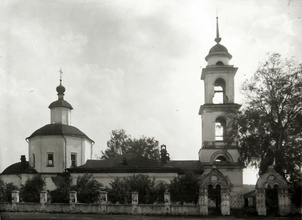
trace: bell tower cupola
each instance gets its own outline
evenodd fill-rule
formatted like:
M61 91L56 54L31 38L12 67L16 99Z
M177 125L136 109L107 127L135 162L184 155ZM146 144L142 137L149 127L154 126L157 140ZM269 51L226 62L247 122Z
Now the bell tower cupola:
M60 70L60 84L56 89L58 97L58 100L55 101L50 104L49 107L51 111L51 124L61 124L70 125L71 119L71 111L73 108L68 102L64 100L64 94L66 90L64 86L62 84L62 70Z
M226 143L225 136L227 130L228 120L226 114L229 110L237 111L241 107L234 102L234 78L238 68L235 67L229 64L232 56L228 51L226 47L220 44L221 40L219 35L218 16L216 19L216 36L215 40L216 44L211 48L208 54L205 58L207 62L207 66L202 69L201 79L204 83L204 104L200 106L199 114L202 118L202 147L199 153L199 158L201 162L206 162L213 163L217 161L237 162L239 157L238 151L235 143L230 146Z

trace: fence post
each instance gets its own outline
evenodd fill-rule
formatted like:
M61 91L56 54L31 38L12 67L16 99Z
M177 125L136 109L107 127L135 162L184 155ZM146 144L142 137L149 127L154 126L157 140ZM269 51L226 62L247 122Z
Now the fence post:
M171 193L167 190L165 190L164 195L164 213L166 214L170 214L171 212Z
M77 192L75 191L70 191L69 194L69 198L70 210L71 212L75 211L75 205L77 202Z
M47 201L47 191L41 191L40 194L40 202L41 206L40 210L43 211L45 211L45 204Z
M77 192L75 191L70 191L69 194L69 202L70 204L74 204L77 203Z
M107 193L106 191L102 191L100 192L99 201L99 205L100 203L99 210L100 212L105 214L107 210L107 200L108 202L107 197Z
M12 208L15 212L17 209L17 205L15 204L19 203L19 191L17 190L13 190L12 193Z
M138 212L138 192L134 191L132 193L131 191L132 205L132 214L137 214Z

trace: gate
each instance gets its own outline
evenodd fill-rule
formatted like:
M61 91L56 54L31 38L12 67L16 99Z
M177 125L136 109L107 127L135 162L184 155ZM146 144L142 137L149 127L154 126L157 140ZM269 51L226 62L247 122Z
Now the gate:
M208 197L209 205L208 203L209 210L209 214L220 215L221 213L221 187L218 183L215 188L213 185L209 185L208 188Z
M265 189L266 206L267 210L267 215L277 215L279 210L278 209L279 206L278 201L278 188L276 186L273 188L269 186L269 187Z

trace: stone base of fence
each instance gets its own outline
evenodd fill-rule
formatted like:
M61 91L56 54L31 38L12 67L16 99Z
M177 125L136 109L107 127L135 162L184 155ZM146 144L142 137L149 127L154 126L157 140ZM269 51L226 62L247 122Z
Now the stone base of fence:
M169 205L169 212L167 212L167 205L163 204L150 205L146 204L136 204L134 208L132 204L95 204L91 204L75 203L77 204L49 203L42 204L36 203L26 203L21 202L16 204L8 203L0 203L0 212L8 211L17 212L36 212L59 213L86 213L109 214L125 214L148 215L199 215L199 206L195 205Z

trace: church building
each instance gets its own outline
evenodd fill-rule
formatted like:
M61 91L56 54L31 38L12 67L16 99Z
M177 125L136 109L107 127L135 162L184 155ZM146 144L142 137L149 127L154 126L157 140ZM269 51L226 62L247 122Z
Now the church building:
M156 181L168 183L175 177L183 175L188 171L200 177L200 191L209 197L209 207L216 204L211 204L211 198L216 195L228 197L232 208L239 208L243 206L243 172L244 164L239 161L238 147L236 143L227 143L225 138L228 122L226 114L229 110L237 112L241 105L235 103L234 90L234 78L238 68L229 64L232 57L226 47L220 44L221 40L219 36L218 21L217 17L217 35L215 39L216 44L211 48L205 59L208 65L202 69L201 79L204 83L204 103L199 110L202 120L202 143L198 160L168 160L166 156L167 152L164 145L161 149L161 161L156 161L134 154L127 154L103 160L92 159L92 149L95 142L79 129L71 125L71 112L74 108L64 98L65 88L62 84L62 79L57 89L58 99L49 105L51 114L50 123L32 133L26 140L28 144L28 162L25 157L21 155L21 162L13 164L5 169L0 176L7 183L11 182L19 186L34 175L38 173L44 176L49 190L55 190L55 185L50 178L60 173L69 172L75 184L77 177L86 173L92 173L97 180L106 186L117 177L126 177L135 174L144 174L154 177Z

